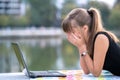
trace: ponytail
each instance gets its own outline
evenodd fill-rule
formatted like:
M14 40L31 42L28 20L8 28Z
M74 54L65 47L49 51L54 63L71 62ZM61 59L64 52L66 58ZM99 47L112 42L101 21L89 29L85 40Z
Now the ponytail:
M91 20L91 25L89 30L92 32L96 32L102 30L103 28L101 18L100 13L97 9L93 8L89 8L91 9L87 10L92 19L91 18L92 22Z
M119 39L111 32L104 29L103 27L101 18L100 13L98 10L99 9L91 8L87 10L87 11L91 18L91 26L89 26L89 33L90 33L88 41L90 43L87 44L87 48L88 52L92 59L93 59L93 54L94 56L93 52L94 54L93 50L94 52L94 41L93 43L95 35L95 34L100 31L104 31L108 33L111 37L111 39L112 37L115 42L119 42Z
M103 28L100 14L98 10L94 8L91 8L87 10L87 11L91 18L91 23L89 27L89 34L90 32L88 42L90 43L87 43L87 48L88 52L92 59L93 57L93 55L94 51L93 53L94 49L94 44L93 43L95 35L97 32L103 30Z

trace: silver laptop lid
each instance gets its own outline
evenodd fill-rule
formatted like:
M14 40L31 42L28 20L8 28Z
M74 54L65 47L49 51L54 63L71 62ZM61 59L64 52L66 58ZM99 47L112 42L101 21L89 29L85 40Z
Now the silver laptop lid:
M28 77L30 77L30 73L27 66L25 62L25 60L21 51L19 47L18 43L14 43L12 42L11 44L14 50L20 65L21 68L22 66L24 70L22 70L26 72Z

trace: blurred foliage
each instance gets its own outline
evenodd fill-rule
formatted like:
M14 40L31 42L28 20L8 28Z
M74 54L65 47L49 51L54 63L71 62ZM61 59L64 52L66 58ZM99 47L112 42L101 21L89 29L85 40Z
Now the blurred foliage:
M60 18L64 19L65 17L72 9L77 7L76 2L75 0L65 0L63 5L62 12L62 17Z
M42 26L40 25L45 26L52 26L54 23L56 16L56 11L57 9L54 3L53 4L53 0L26 0L28 1L26 5L30 7L26 8L26 15L0 15L0 28L9 26L12 27L23 27L35 25L36 26Z
M31 12L30 19L30 23L33 25L40 26L41 25L45 26L49 26L53 25L56 15L55 16L56 12L56 8L54 4L53 4L51 0L29 0Z
M9 26L18 27L16 26L20 27L24 27L28 25L28 23L29 23L27 18L25 17L27 16L9 16Z
M108 20L109 20L109 24L111 27L109 28L114 29L115 29L119 30L120 28L120 3L118 4L116 4L111 11L111 13Z
M12 27L18 27L35 26L44 26L46 27L51 26L55 26L55 24L57 20L56 13L57 15L58 9L56 5L55 7L55 4L57 0L27 0L26 6L27 6L26 10L26 14L21 16L20 14L20 16L14 15L0 15L0 28L3 27L9 26ZM86 5L86 7L81 4L79 4L75 1L77 0L64 0L64 4L63 2L62 8L60 12L61 16L61 19L58 20L63 20L68 13L74 8L79 7L84 7L88 9L88 8L93 7L97 8L99 9L101 13L104 26L109 29L118 29L120 26L119 22L120 18L120 1L118 0L116 0L116 1L113 7L111 8L107 7L109 6L103 2L93 1L89 1Z
M5 15L0 15L0 26L7 26L9 22L9 17L8 17Z

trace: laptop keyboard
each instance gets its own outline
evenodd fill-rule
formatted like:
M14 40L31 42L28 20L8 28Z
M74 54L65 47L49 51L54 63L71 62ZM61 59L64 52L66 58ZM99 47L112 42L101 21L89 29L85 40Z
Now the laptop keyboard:
M56 71L30 71L29 74L30 72L30 77L34 78L37 77L66 77L66 75Z
M53 71L54 72L50 71L31 71L29 72L33 74L46 75L54 75L52 74L56 75L59 75L61 73L57 72Z

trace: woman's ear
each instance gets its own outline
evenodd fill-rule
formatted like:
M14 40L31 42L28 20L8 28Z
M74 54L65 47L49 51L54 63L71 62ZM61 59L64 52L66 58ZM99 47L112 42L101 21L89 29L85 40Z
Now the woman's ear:
M82 28L82 29L86 34L88 30L88 26L86 25L85 24Z

